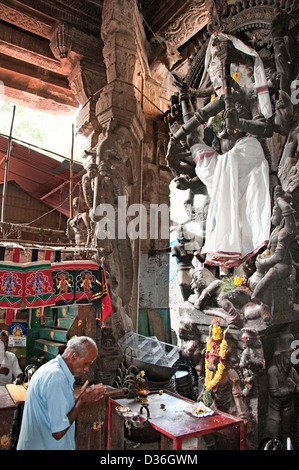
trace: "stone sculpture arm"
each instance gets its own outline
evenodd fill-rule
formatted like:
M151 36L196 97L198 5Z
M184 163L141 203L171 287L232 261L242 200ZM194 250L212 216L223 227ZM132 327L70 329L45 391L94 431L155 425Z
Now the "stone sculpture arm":
M199 297L195 300L194 307L197 309L199 309L201 304L206 298L211 296L211 294L215 292L217 289L223 285L223 281L219 280L214 280L202 291Z
M263 118L254 120L249 120L238 118L238 114L236 113L234 114L235 118L234 125L235 129L241 131L260 137L269 138L273 136L274 128L273 124L273 120Z
M209 103L204 107L200 110L196 111L192 117L185 123L181 127L172 137L173 140L178 143L183 139L184 139L188 136L201 125L207 123L210 118L216 115L220 112L224 110L225 104L223 98L219 97ZM188 142L189 146L197 142Z
M282 398L287 397L293 394L296 389L296 385L293 381L288 379L284 385L285 386L279 386L278 373L279 373L277 368L275 367L270 367L269 371L268 372L268 386L269 394L274 398Z
M209 118L216 115L223 110L225 105L223 100L221 98L217 98L195 113L186 123L185 122L176 133L171 136L168 146L166 159L173 174L176 177L180 176L181 172L180 162L184 162L192 167L194 167L192 156L187 148L182 145L182 142L186 141L189 147L197 143L202 139L200 134L199 127L207 122Z
M228 377L230 381L232 388L232 393L234 401L237 411L237 415L242 419L248 419L249 413L249 412L243 398L243 395L242 390L240 384L240 379L237 373L234 369L229 369L228 372Z
M275 16L272 22L271 27L271 33L274 50L276 68L280 76L280 88L286 92L290 95L290 82L292 62L284 38L288 33L288 27L290 18L287 13L283 12L278 12Z

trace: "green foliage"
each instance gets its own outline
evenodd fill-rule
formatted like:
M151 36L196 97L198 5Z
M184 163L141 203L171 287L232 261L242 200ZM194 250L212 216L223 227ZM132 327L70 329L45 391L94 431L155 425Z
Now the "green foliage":
M222 278L223 284L221 287L221 293L223 293L223 294L237 289L238 288L235 284L234 282L234 278L235 277L229 276Z
M16 105L15 117L13 127L13 137L22 141L56 153L65 157L70 158L71 154L72 138L72 124L74 120L74 116L58 116L40 112L20 105ZM12 121L13 111L13 104L5 101L0 101L0 134L9 135ZM55 155L48 153L54 159Z
M221 115L217 115L212 118L212 126L215 133L219 133L222 129L222 119Z
M210 407L212 406L214 402L211 391L204 389L200 397L201 401L203 402L205 406Z

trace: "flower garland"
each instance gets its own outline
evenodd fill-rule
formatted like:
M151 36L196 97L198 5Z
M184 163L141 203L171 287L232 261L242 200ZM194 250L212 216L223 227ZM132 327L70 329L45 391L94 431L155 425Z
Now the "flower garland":
M211 390L218 384L222 377L223 372L225 368L225 359L227 352L228 346L227 342L224 337L222 330L220 326L214 324L212 330L212 336L208 336L206 340L207 345L206 349L205 360L205 386L207 390ZM208 367L209 364L208 359L211 354L219 357L219 361L218 363L216 373L212 379L212 373Z

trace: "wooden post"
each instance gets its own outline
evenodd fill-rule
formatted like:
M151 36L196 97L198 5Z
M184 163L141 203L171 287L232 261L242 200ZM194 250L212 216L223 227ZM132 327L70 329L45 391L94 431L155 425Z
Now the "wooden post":
M8 147L6 159L5 173L4 177L3 190L2 197L1 218L1 222L4 222L5 218L6 199L7 195L7 183L8 177L9 163L11 151L12 141L12 134L14 121L16 106L13 107L13 112L11 125L8 143Z
M99 179L99 174L97 171L97 175L94 179L94 189L93 208L93 212L95 215L98 202L98 197ZM100 161L101 161L99 145L98 147L97 145L95 159L94 158L93 163L97 163L99 169Z
M70 217L72 220L73 216L73 166L74 148L74 124L72 124L72 141L71 152L70 171L70 186L69 190L70 200Z

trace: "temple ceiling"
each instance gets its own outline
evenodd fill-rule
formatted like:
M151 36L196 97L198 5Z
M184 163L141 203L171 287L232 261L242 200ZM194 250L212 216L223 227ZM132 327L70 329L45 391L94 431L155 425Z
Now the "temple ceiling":
M68 80L69 68L62 62L63 50L55 51L55 45L62 43L69 43L77 57L83 57L86 62L94 63L94 58L101 55L102 45L101 38L102 0L2 0L0 6L0 80L5 84L5 95L10 101L55 113L72 113L79 105ZM153 44L158 41L166 41L177 49L184 47L190 40L207 22L206 0L166 0L158 3L154 0L139 0L138 5L143 17L147 39ZM62 24L68 26L63 31L56 29ZM100 64L98 74L104 73L104 63L102 73ZM53 41L55 34L61 35ZM68 37L60 38L63 34Z
M58 114L73 113L105 84L106 70L102 55L103 45L101 34L101 28L104 0L0 0L0 81L4 83L5 97L11 101ZM143 23L147 39L154 49L156 45L167 44L175 57L168 69L184 76L189 72L189 84L197 86L204 55L204 44L211 31L224 30L228 33L237 35L259 51L263 48L262 54L269 54L268 39L271 20L277 0L165 0L159 3L155 0L138 0L138 7L143 17ZM290 0L283 0L278 4L287 11L293 8L296 3ZM76 64L85 69L80 75Z

